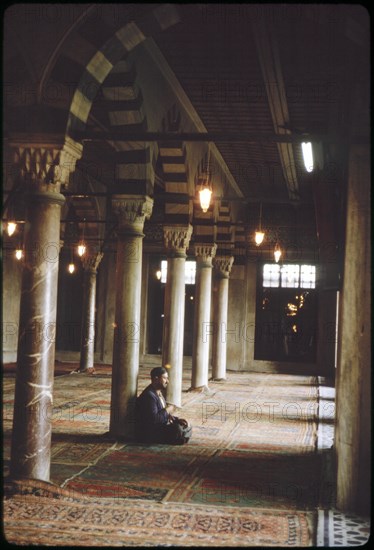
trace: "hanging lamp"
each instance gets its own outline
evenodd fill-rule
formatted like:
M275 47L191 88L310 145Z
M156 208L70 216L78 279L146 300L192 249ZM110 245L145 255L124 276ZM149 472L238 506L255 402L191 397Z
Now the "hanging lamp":
M7 219L8 217L7 226L7 232L9 237L13 235L16 230L17 226L17 224L14 212L13 198L11 198L9 202Z
M73 258L73 249L71 246L70 251L70 263L68 265L68 270L70 274L73 274L75 270L75 266Z
M210 172L210 147L208 143L208 159L207 166L206 175L199 191L200 201L200 205L204 213L208 211L210 204L212 193L212 188L209 180Z
M282 254L282 252L278 243L276 243L274 251L274 254L275 262L278 263L280 258Z
M12 236L13 235L15 231L17 226L16 222L10 221L7 224L7 230L8 236Z
M265 234L262 230L261 224L262 214L262 203L260 203L260 208L259 227L257 231L256 229L255 236L255 240L256 246L259 246L263 242Z
M82 238L79 243L77 248L78 254L81 257L85 254L86 250L86 246L84 240L85 226L85 222L86 220L84 219L83 229Z

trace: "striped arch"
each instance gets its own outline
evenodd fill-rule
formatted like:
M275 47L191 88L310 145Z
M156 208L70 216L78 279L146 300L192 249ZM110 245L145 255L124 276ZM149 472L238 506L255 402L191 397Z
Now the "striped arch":
M81 133L85 130L87 122L95 100L101 91L108 115L109 125L117 129L123 128L125 137L127 129L146 129L147 125L142 109L142 96L135 83L135 74L126 62L126 56L148 37L156 34L175 24L179 19L176 8L168 4L155 7L145 14L138 17L136 21L129 22L112 35L91 57L84 69L71 102L66 131L66 137L74 141L78 141ZM122 141L114 141L116 172L112 191L129 194L150 194L153 188L154 176L153 146L148 146L143 142L138 143Z
M164 199L165 201L164 206L165 222L172 224L188 224L191 220L191 212L189 195L188 190L188 176L186 166L186 151L183 143L177 140L175 142L159 143L159 160L162 167L165 194ZM176 132L180 131L180 126L181 116L174 105L167 113L163 120L163 131Z
M124 137L130 131L136 130L141 131L147 130L147 121L144 113L142 92L137 85L135 68L129 64L127 60L120 60L115 66L102 84L102 100L99 107L106 110L108 125L116 130L120 130ZM115 140L114 145L116 150L114 154L115 168L115 178L111 185L112 191L129 194L152 194L155 170L155 144L141 141L131 142ZM96 104L92 107L94 113Z
M118 62L148 37L166 29L175 24L179 19L176 9L173 5L160 5L139 18L137 22L133 21L125 25L110 38L105 43L91 58L86 66L75 91L70 108L66 132L70 138L75 139L80 132L84 131L93 102L97 95L103 82Z

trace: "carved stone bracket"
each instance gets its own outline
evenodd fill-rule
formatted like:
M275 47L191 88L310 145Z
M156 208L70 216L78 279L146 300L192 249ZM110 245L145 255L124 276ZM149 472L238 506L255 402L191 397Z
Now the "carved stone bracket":
M119 223L119 234L131 234L143 237L144 236L143 231L145 220L151 217L153 206L153 199L147 196L129 195L120 195L112 197L112 202L113 209L118 217Z
M70 173L74 172L76 163L82 156L83 146L70 138L66 136L64 145L60 154L59 163L55 170L55 176L59 183L64 186L67 186L69 182Z
M219 275L223 278L229 278L229 277L234 260L234 256L216 256L213 260L213 264L217 271Z
M81 157L83 148L81 144L75 142L68 137L62 142L58 140L52 142L49 137L43 139L40 135L36 140L34 136L23 136L20 138L12 139L8 145L10 152L7 156L8 160L12 167L12 174L22 182L32 187L33 191L50 193L53 192L59 192L61 186L67 186L69 181L70 174L74 171L77 160Z
M196 258L199 266L202 267L212 267L212 261L216 254L217 246L216 244L208 244L198 243L200 244L195 244L194 249Z
M81 258L83 267L85 271L89 271L95 274L101 261L103 257L103 253L97 253L95 254L86 254Z
M187 248L188 248L192 233L192 225L174 225L172 226L164 226L163 230L164 232L164 243L167 250L174 255L177 256L185 257Z

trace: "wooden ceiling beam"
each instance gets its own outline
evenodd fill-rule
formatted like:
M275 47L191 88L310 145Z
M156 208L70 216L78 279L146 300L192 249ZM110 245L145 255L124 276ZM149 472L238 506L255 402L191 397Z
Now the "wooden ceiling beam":
M250 133L241 132L235 133L209 132L183 133L147 132L143 132L123 130L110 130L103 132L88 129L84 132L75 134L75 138L79 141L93 142L98 141L117 141L129 142L134 141L153 142L157 141L174 142L218 142L222 143L226 142L259 143L259 142L285 144L300 143L304 141L335 142L342 140L341 136L322 134L260 133L262 132Z
M286 137L290 137L290 131L286 129L290 123L286 91L283 78L279 52L275 37L275 30L269 27L269 23L263 19L256 19L252 26L253 33L265 86L274 127L275 134L280 138L277 145L282 167L283 174L286 182L289 196L291 200L297 200L299 196L299 185L296 170L296 163L294 157L292 145L293 140L287 141ZM300 139L300 134L298 137L300 141L305 141L305 138ZM311 137L307 139L311 142Z

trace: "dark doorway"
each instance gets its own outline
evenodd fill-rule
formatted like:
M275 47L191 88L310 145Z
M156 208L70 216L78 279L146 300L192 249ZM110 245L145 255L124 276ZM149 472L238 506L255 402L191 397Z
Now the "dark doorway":
M58 285L57 314L56 339L56 350L61 351L80 351L81 331L83 296L83 269L80 262L75 261L75 270L73 274L69 273L67 268L71 258L71 254L63 249L60 255Z
M260 288L257 295L256 318L255 347L255 359L263 360L315 362L316 356L317 298L315 290L310 289Z
M162 354L163 323L164 315L165 283L161 282L155 275L160 268L161 258L151 258L149 262L148 295L148 322L147 331L148 335L147 342L147 354ZM192 356L193 334L194 312L194 302L195 284L185 284L185 312L184 335L184 356Z

